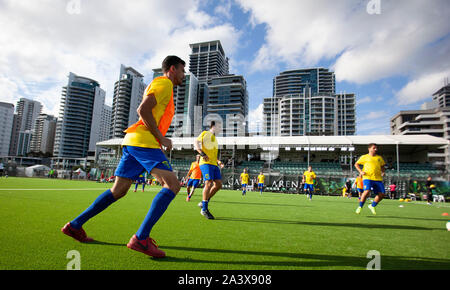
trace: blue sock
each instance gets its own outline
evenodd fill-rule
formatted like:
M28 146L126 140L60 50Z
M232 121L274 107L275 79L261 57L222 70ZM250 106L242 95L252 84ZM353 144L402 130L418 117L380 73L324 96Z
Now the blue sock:
M372 203L372 207L376 207L378 203L374 201Z
M85 223L91 218L95 216L101 212L105 209L110 205L116 201L116 199L114 198L110 189L108 189L103 193L99 196L97 198L92 204L92 205L76 218L72 221L70 223L72 227L76 229L80 229L83 225Z
M360 200L359 205L361 208L363 207L365 202L361 201Z
M208 205L209 201L202 201L202 209L203 211L207 211L208 209Z
M145 182L142 187L142 190L146 189L145 188Z
M175 197L175 193L169 189L163 188L155 197L152 202L150 209L136 234L137 238L140 240L144 240L148 238L150 234L152 228L160 218L166 210L168 206Z
M135 185L135 192L137 189L139 184L137 182Z

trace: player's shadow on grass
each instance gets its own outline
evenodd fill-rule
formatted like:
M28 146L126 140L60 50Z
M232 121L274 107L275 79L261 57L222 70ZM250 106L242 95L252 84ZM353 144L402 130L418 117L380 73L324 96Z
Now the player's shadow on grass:
M297 207L312 207L307 205L291 204L282 204L264 203L255 203L242 201L242 202L221 201L212 201L215 203L223 203L241 205L248 205L267 206L276 206Z
M107 242L96 240L93 241L88 243L86 243L84 244L91 245L100 245L117 246L126 246L126 243L113 243Z
M338 223L316 222L300 221L282 220L278 220L255 218L247 218L225 217L217 217L216 220L221 221L249 222L267 223L284 224L295 224L299 225L320 226L345 227L370 228L388 229L411 230L434 230L435 228L420 227L416 226L400 225L371 224L349 223Z
M207 253L214 254L215 258L209 259L183 258L167 256L166 258L159 260L151 259L155 261L181 263L224 264L223 265L240 265L263 266L296 267L308 269L323 267L328 268L337 267L338 269L344 267L352 267L361 269L365 269L370 260L365 257L344 256L286 252L266 252L242 250L235 250L170 246L161 246L165 249L170 249L191 252L198 252L203 255ZM408 257L398 256L385 256L381 255L381 262L382 269L450 269L450 260L445 259L425 258ZM248 256L276 257L285 259L287 258L293 260L275 261L269 261L265 258L249 259ZM245 255L247 257L237 261L232 255ZM222 260L217 260L217 254L223 254Z
M447 219L445 218L440 219L426 218L410 217L396 216L367 216L370 218L392 218L401 219L416 220L425 221L423 220L432 221L447 221Z

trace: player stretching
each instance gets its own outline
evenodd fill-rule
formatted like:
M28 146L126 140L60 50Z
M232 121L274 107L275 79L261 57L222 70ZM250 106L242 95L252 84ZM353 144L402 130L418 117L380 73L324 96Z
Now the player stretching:
M316 178L316 175L313 170L312 172L312 167L310 166L308 166L308 170L304 172L302 182L306 185L304 186L305 192L309 195L309 199L311 202L312 198L312 195L314 191L314 182Z
M199 162L204 182L203 193L201 207L201 214L208 219L214 219L214 216L209 212L208 205L211 199L222 187L222 179L219 165L222 169L225 165L217 159L218 153L218 143L215 134L218 129L214 121L212 120L209 131L203 131L195 141L195 148L201 156L200 163Z
M358 171L363 177L364 192L362 193L358 209L357 207L356 213L359 214L367 198L370 194L371 189L377 195L371 205L367 206L375 216L376 214L375 208L378 204L384 197L385 190L383 182L382 182L385 171L385 163L382 157L377 154L378 149L376 144L372 143L368 145L368 149L369 153L360 157L358 161L355 163L355 167ZM363 169L360 168L360 165L363 165Z
M265 177L262 171L261 171L257 178L258 180L258 188L260 191L260 195L262 195L264 186L265 178Z
M246 195L246 190L248 185L249 177L248 173L246 168L245 167L242 174L241 172L240 179L240 180L242 188L242 194L243 196Z
M133 180L137 179L142 172L147 171L159 181L163 187L153 200L149 211L137 232L130 240L126 247L160 259L165 256L164 251L160 250L153 239L149 235L153 227L163 214L180 189L180 185L176 175L172 172L172 168L163 152L162 147L169 151L172 147L172 141L165 136L174 115L173 86L181 85L185 75L185 62L176 56L167 56L162 63L163 76L154 79L145 91L142 102L137 110L140 120L126 130L126 134L122 143L123 149L122 157L115 172L115 182L112 188L107 190L96 199L91 206L80 215L65 225L61 230L65 234L81 242L92 242L92 238L88 237L82 227L87 221L100 213L113 203L127 194Z
M200 155L196 155L196 161L192 162L191 165L190 169L185 179L188 180L187 185L187 196L186 201L190 201L191 198L194 193L195 189L197 188L200 183L202 175L199 164L200 159Z
M136 179L135 183L136 181L134 192L136 192L139 185L140 184L142 184L142 192L144 192L146 181L144 174L144 173L140 175L139 175L138 179Z

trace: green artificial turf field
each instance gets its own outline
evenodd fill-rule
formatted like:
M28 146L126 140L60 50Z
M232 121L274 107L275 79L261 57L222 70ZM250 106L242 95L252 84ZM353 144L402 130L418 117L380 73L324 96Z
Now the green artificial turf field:
M357 199L326 196L314 196L311 202L303 195L268 193L249 192L243 197L240 191L221 190L210 203L210 210L217 220L208 220L201 216L197 204L201 199L201 190L197 189L191 202L185 202L186 192L184 187L153 229L151 235L168 257L158 260L128 249L125 245L138 228L150 207L151 201L161 187L148 185L145 192L130 190L128 195L88 222L84 227L88 235L96 239L94 243L82 244L60 233L61 227L88 207L98 195L112 185L92 182L48 179L0 178L0 269L56 269L65 270L71 259L66 256L73 249L80 253L80 266L82 270L92 269L227 270L365 269L372 257L367 257L369 251L374 250L380 252L380 269L450 269L450 232L445 228L449 218L441 215L450 211L449 205L441 204L427 205L421 202L402 203L385 199L377 208L377 215L373 216L367 208L367 203L360 215L356 215Z

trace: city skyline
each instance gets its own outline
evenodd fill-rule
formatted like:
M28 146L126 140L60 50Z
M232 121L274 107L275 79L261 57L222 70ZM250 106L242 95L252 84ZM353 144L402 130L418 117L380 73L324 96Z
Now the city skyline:
M153 69L159 67L162 60L167 54L177 54L188 62L191 43L220 39L230 61L230 71L246 78L249 94L250 132L262 127L262 108L264 98L272 97L273 78L281 71L313 67L327 67L336 74L336 92L355 92L357 107L357 135L389 133L389 118L398 111L415 108L432 98L432 94L444 84L444 78L450 76L450 33L445 16L450 12L450 8L446 1L380 1L380 13L372 13L367 8L368 1L315 1L313 5L305 1L285 1L282 5L268 1L174 1L137 1L132 4L124 4L119 1L79 1L79 9L67 9L69 1L32 3L21 1L5 1L0 12L0 22L9 28L0 39L3 48L0 54L0 101L14 104L22 97L42 102L44 113L57 116L62 87L70 71L97 80L106 92L106 105L112 105L114 83L117 79L117 69L123 62L144 74L144 81L147 85L152 79ZM142 17L144 11L157 10L157 15L149 22ZM128 5L126 9L121 9L121 5ZM31 40L34 46L26 45ZM27 17L17 17L26 13ZM32 22L34 30L29 29Z

